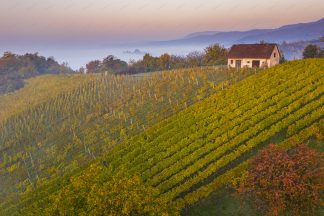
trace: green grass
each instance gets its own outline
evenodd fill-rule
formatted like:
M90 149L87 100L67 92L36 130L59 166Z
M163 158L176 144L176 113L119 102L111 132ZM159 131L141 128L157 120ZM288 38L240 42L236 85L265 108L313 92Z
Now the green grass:
M306 142L307 145L312 148L318 150L316 151L324 152L324 140L310 139Z
M181 215L184 216L260 216L265 215L256 211L251 201L241 199L236 195L234 190L229 187L223 187L214 192L209 196L201 200L197 203L193 205L182 210ZM319 216L323 215L324 208L319 208L311 216ZM294 216L287 214L283 214L280 216Z
M242 216L256 216L257 214L251 205L245 203L236 196L234 190L228 187L224 187L214 192L210 195L192 206L188 207L182 211L181 215L184 216Z

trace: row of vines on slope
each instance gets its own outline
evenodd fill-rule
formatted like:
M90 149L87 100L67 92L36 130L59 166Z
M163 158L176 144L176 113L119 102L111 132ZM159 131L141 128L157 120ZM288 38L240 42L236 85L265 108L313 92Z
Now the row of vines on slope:
M21 112L6 112L9 114L0 121L0 180L1 184L0 195L0 201L5 199L6 195L15 192L21 192L41 184L47 179L78 169L108 151L116 144L122 141L127 137L145 130L151 125L183 109L215 92L224 88L254 73L254 71L243 71L239 73L226 69L209 67L191 70L187 69L161 73L155 73L150 76L141 77L129 76L95 75L77 78L70 78L72 83L79 79L82 81L61 92L53 93L46 101L41 94L42 103L32 103ZM48 81L44 78L43 82L51 82L52 77L48 77ZM28 85L28 93L32 92L32 87ZM57 82L68 85L68 81ZM15 98L13 94L10 98ZM54 85L53 89L57 89Z
M121 172L128 176L140 176L145 184L158 189L160 198L168 201L170 205L176 205L180 207L196 202L199 198L204 197L221 185L236 176L247 167L249 157L269 142L276 134L283 134L285 138L297 136L309 126L322 121L324 112L324 61L316 59L290 62L255 75L237 83L224 91L217 92L206 99L198 102L184 110L156 124L137 135L121 140L121 144L112 149L108 154L96 161L104 167L99 180L104 182ZM24 200L28 210L29 203L40 201L46 207L47 191L40 190L41 197L32 196L27 193ZM70 185L67 181L59 180L53 184L57 191L63 185ZM80 173L91 172L88 168Z

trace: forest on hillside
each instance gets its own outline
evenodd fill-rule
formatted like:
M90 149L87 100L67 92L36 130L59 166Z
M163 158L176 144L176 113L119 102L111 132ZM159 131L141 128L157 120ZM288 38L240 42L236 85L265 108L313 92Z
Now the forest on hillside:
M129 74L146 73L156 71L172 70L176 69L185 68L190 68L206 66L212 66L227 65L227 56L228 50L223 46L219 44L212 44L204 49L202 52L196 51L191 52L185 56L182 56L165 53L157 57L150 55L152 54L146 53L139 61L132 60L128 63L119 59L112 55L108 55L107 57L102 60L94 60L89 62L86 66L86 68L79 68L81 73L87 72L88 73L101 73L108 72L118 74Z
M60 64L52 57L46 58L41 56L37 53L32 54L28 53L23 55L19 55L9 52L5 52L0 59L0 94L10 92L18 89L24 87L24 79L30 78L38 75L47 74L56 74L69 73L74 72L65 64Z

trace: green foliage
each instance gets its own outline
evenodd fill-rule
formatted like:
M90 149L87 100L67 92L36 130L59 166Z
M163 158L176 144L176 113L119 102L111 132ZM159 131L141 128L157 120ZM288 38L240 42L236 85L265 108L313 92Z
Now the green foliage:
M51 204L46 206L45 208L42 208L41 204L34 204L31 206L22 210L24 212L31 215L39 214L44 215L114 215L118 216L139 215L165 215L176 214L175 209L169 209L166 202L160 198L157 197L158 193L155 189L143 183L140 178L135 176L131 177L126 177L121 173L119 173L108 181L102 181L102 177L104 172L104 167L97 164L92 164L88 171L70 179L70 184L65 187L56 194L51 196L49 200Z
M281 64L286 63L284 62L288 62L287 61L283 53L281 51L281 56L279 62Z
M9 164L9 160L8 157L6 153L3 153L3 161L2 165L5 167L7 164L8 162Z
M322 49L319 46L311 44L307 46L306 46L303 53L303 57L304 59L311 58L320 58L324 57L324 53Z
M205 54L204 58L207 65L226 65L227 63L227 58L228 50L218 44L215 44L210 46L205 49Z
M167 70L171 68L171 56L168 54L162 54L159 59L159 67L163 70Z
M158 193L156 189L142 183L141 179L138 177L127 178L117 175L112 178L111 180L99 185L97 184L93 186L88 196L88 204L90 207L89 215L94 215L160 215L169 215L169 212L167 202L157 197Z
M23 79L29 78L38 75L47 74L51 74L68 73L73 72L71 69L62 64L62 65L58 64L53 58L46 58L38 55L38 53L33 54L17 55L9 52L5 52L3 56L0 59L0 94L10 92L20 88L24 86Z
M87 73L126 73L127 71L127 67L128 67L127 63L111 55L109 55L101 61L97 60L92 61L90 62L86 65Z
M126 73L130 74L143 73L155 71L168 70L182 68L189 68L205 66L219 66L227 64L227 56L228 50L222 46L218 44L214 44L206 48L204 52L200 52L194 51L185 56L180 56L172 55L165 53L159 56L160 57L155 57L148 53L145 54L141 60L136 61L132 61L127 65L126 63L114 58L113 56L108 56L103 62L99 61L92 61L87 65L88 71L93 72L98 72L111 71L115 73ZM108 68L119 68L117 69L105 70L105 62L108 57L114 66Z
M215 191L210 195L206 198L202 199L197 203L193 205L189 206L183 210L181 215L186 216L208 216L212 215L223 216L246 216L257 215L257 212L250 206L248 204L242 205L241 201L233 194L236 191L229 187L222 187Z

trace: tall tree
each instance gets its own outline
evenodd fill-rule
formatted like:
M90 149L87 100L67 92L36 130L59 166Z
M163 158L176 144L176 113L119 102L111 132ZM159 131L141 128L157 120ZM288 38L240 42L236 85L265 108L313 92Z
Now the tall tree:
M87 73L98 73L100 69L100 64L102 63L98 60L93 60L95 61L91 61L86 65Z
M117 73L126 72L128 67L127 63L111 55L110 55L103 59L102 64L100 69L102 72L106 72Z
M189 67L198 67L203 66L203 61L204 57L203 53L195 51L190 53L186 56L187 60L187 63Z
M227 60L227 56L228 52L227 49L222 46L218 44L213 44L215 45L211 45L205 49L205 54L204 59L206 64L209 65L222 65L226 64Z
M315 58L319 57L320 51L320 47L319 47L316 45L311 44L307 46L306 46L303 53L303 57L304 59L311 58Z
M170 69L171 65L171 56L169 54L165 53L166 54L162 54L159 58L158 61L160 69L162 70L166 70Z
M156 59L151 55L147 53L143 56L143 64L145 72L150 72L156 70Z
M324 37L323 35L320 39L321 42L324 42Z

